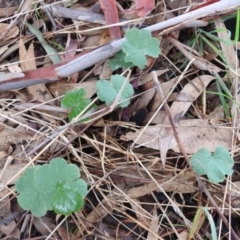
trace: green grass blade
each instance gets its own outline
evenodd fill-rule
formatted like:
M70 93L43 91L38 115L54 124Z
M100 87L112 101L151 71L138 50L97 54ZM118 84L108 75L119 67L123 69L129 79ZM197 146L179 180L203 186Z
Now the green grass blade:
M231 101L234 100L226 94L222 93L223 92L219 93L219 92L205 91L207 92L205 93L212 94L220 96L221 95Z
M211 47L213 51L221 57L221 58L226 64L229 68L234 69L232 65L228 62L226 58L223 54L222 51L221 51L208 40L205 36L202 35L200 36L205 43L210 47Z
M219 93L219 97L225 113L227 117L229 117L230 119L229 107L224 97L223 96L224 94L222 92L222 85L221 85L219 80L217 79L216 78L216 83L217 89Z
M209 212L207 207L203 207L203 209L209 221L209 223L211 228L212 238L210 239L214 240L217 240L217 235L216 226L213 219L211 214Z
M217 72L216 74L215 72L215 76L219 83L223 91L227 94L228 98L232 98L231 99L233 98L231 93L228 88L225 84L222 79Z
M238 8L236 22L236 26L235 37L233 42L234 44L238 42L239 40L239 33L240 29L239 31L240 27L240 8Z
M223 32L221 31L227 31L227 29L225 28L220 28L222 29L218 29L210 32L207 32L201 29L199 31L201 32L210 39L212 39L214 41L222 42L228 45L232 45L232 43L229 36L229 39L225 40L227 39L222 39L217 36L211 33Z
M39 30L30 24L26 23L26 24L31 32L36 36L42 45L49 57L52 61L54 64L61 63L61 60L58 54L58 52L47 43L42 34Z

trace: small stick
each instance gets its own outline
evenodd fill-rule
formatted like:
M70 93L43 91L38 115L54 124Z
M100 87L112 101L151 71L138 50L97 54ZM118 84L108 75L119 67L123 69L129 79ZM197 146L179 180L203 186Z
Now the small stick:
M63 66L56 68L56 72L59 77L66 77L76 72L80 71L89 67L112 56L116 53L121 50L121 44L127 39L123 38L118 40L114 41L95 50L89 53L79 57L68 63ZM199 19L211 15L221 15L221 13L227 9L231 9L236 10L240 5L240 0L223 0L218 2L193 11L189 12L168 20L155 24L146 28L145 29L151 32L156 31L160 31L171 27L183 22Z
M0 91L16 89L23 88L28 86L37 84L42 83L47 83L59 80L60 77L66 77L74 73L78 72L87 68L101 61L103 61L112 56L117 52L121 50L121 44L125 41L125 37L100 47L90 52L86 53L81 53L75 57L75 59L63 65L63 64L40 68L22 73L26 76L25 77L13 78L9 80L5 79L6 80L0 82ZM174 26L186 22L199 19L204 18L212 19L226 14L226 8L228 14L235 11L240 5L240 0L223 0L216 3L207 6L184 14L179 16L156 24L144 29L151 31L162 31L159 35L163 35L171 30L174 31ZM123 23L119 23L120 25Z

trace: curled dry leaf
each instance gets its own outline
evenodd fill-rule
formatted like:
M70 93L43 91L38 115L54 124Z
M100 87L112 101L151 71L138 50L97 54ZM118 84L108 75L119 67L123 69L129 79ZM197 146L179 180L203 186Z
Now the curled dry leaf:
M4 39L4 41L6 41L15 37L19 34L19 28L16 26L12 27L11 27L8 33ZM0 36L6 32L7 30L8 32L8 26L9 28L10 24L2 23L0 23Z
M209 75L203 75L193 79L193 80L184 86L184 87L178 95L173 103L170 108L170 111L173 118L176 116L180 115L182 116L187 112L189 108L196 99L201 95L203 91L214 78L213 76Z
M191 119L193 120L184 120L176 124L177 130L180 138L185 149L188 154L192 154L198 150L200 145L202 148L206 148L210 151L213 152L218 145L222 145L226 148L231 148L232 131L228 128L221 128L218 126L213 126L209 124L207 120ZM178 144L174 136L173 130L171 126L156 125L156 126L148 126L139 139L138 137L141 131L141 129L134 132L129 132L125 135L121 135L121 139L126 141L135 140L137 144L150 148L155 149L160 149L161 155L163 157L165 157L168 150L170 149L174 151L179 153L180 151Z
M213 76L208 75L204 75L196 78L191 81L190 83L186 84L182 90L177 96L170 109L171 114L174 119L175 122L180 120L182 117L187 111L191 105L193 101L195 101L200 95L207 86L214 78ZM156 116L152 122L153 123L161 124L162 123L168 124L169 122L168 118L166 118L166 113L163 111L159 111ZM168 81L162 84L161 85L162 91L163 89L164 96L167 96L174 85L177 79L178 78L174 78L174 79ZM152 116L155 113L150 113L148 117L147 116L148 121ZM158 104L160 105L163 99L159 99Z
M0 8L0 16L1 18L6 17L8 17L12 15L18 8L18 6L13 6L15 7L10 7Z

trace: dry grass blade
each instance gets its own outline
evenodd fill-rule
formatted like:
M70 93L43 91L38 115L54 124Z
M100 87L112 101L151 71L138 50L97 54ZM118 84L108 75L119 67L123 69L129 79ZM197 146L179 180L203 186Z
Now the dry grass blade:
M194 5L188 9L188 1L151 1L151 5L147 0L131 1L112 1L119 9L107 13L108 1L101 1L105 14L96 0L86 1L34 2L29 0L23 1L21 5L16 1L5 0L0 3L0 36L2 40L0 45L0 159L0 239L31 239L35 238L68 240L77 239L122 239L126 240L187 239L208 239L212 232L211 226L215 225L219 239L239 239L239 188L239 125L239 41L233 46L227 31L220 31L225 27L234 34L234 30L227 24L230 19L236 22L235 12L240 6L239 0L205 1L193 0ZM22 211L18 202L15 187L16 181L26 168L49 163L54 158L64 158L69 164L73 164L79 168L82 179L88 183L88 192L82 209L67 216L60 215L50 211L42 218L33 217L31 211ZM125 32L133 27L150 31L161 48L161 54L156 58L147 56L147 62L143 69L133 67L124 71L124 68L111 69L109 62L112 56L121 49ZM234 158L233 176L218 184L214 184L205 176L197 176L189 165L189 158L201 148L206 148L213 153L219 144L228 149ZM116 89L116 98L107 106L98 98L96 85L99 79L109 80L113 74L123 75L125 79L124 84ZM61 100L67 91L85 88L87 106L69 122L68 115L72 108L62 108ZM119 105L127 83L134 89L134 95L123 98L131 103L123 109ZM57 52L58 59L50 58ZM72 103L78 103L82 100L73 99ZM31 24L32 33L27 24ZM205 217L203 208L209 217ZM109 31L117 28L117 32ZM110 94L108 89L106 96Z

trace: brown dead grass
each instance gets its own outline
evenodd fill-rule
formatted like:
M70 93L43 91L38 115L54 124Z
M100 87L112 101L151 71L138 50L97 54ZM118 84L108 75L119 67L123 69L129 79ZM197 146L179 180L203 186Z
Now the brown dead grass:
M0 141L1 170L0 229L1 239L129 239L188 239L191 233L194 239L211 239L211 228L205 214L196 215L202 206L207 207L214 220L220 239L230 239L231 233L223 223L221 218L206 196L199 188L195 176L189 167L176 140L163 103L169 104L171 117L184 118L185 122L178 126L180 137L186 153L190 155L203 146L213 149L220 143L228 148L235 160L234 173L232 177L228 177L223 184L211 184L205 177L201 178L224 216L228 219L230 228L240 237L239 220L239 124L238 92L239 68L236 51L233 46L229 49L221 45L222 51L234 67L229 73L228 85L226 75L221 78L234 98L234 103L231 107L231 117L227 118L220 104L219 96L206 93L206 91L217 91L213 81L214 77L211 71L217 72L219 68L197 53L184 49L182 43L170 37L159 37L162 41L163 53L157 61L150 59L148 66L143 72L136 70L130 78L139 78L138 89L127 112L114 106L108 108L102 105L87 124L67 123L67 112L59 106L60 98L70 89L84 87L89 97L95 98L95 83L97 79L109 76L111 72L107 64L102 63L90 70L86 69L76 74L69 79L62 79L54 83L37 85L0 93L0 116L1 122ZM49 44L71 60L78 50L83 52L111 41L105 27L97 24L54 17L51 20L39 4L32 4L32 1L25 1L18 12L21 16L16 15L1 16L4 24L8 24L9 29L18 28L20 32L9 36L5 25L0 26L9 37L3 37L0 50L1 72L12 72L12 78L18 77L14 73L46 66L52 63L37 39L30 34L23 21L27 21L42 26L41 30ZM55 157L62 157L78 166L89 187L89 191L83 210L66 217L49 213L41 219L34 218L29 212L22 212L16 200L14 185L17 178L28 166L46 163ZM166 0L164 5L159 4L156 8L154 19L148 16L143 24L153 24L157 21L163 21L163 16L160 11L164 11L165 17L175 17L164 8L171 2ZM132 116L141 108L148 109L142 128L124 118ZM165 98L163 99L156 90L150 73L153 69L157 70L158 79ZM96 1L81 1L70 5L73 10L80 6L90 9ZM171 6L175 14L188 8L184 1L179 1L179 5ZM70 42L69 48L74 54L66 54L65 50L55 47ZM182 71L178 68L186 58L191 62ZM163 70L170 69L175 78L168 79ZM205 45L205 56L216 57ZM172 62L181 51L183 55L176 64ZM174 32L177 40L180 33L188 34L184 27L182 31ZM120 13L120 17L132 20L133 16ZM118 2L127 9L130 3ZM12 214L21 212L10 222ZM10 11L14 4L4 7ZM51 29L55 23L58 29ZM202 136L197 139L195 133Z

